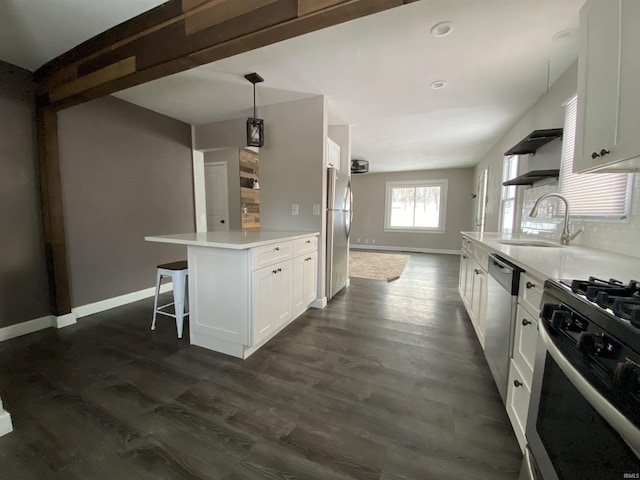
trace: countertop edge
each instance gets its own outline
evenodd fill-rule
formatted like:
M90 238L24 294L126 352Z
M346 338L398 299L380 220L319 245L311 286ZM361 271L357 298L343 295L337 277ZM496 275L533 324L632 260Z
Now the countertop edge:
M284 234L282 237L252 241L247 243L235 243L231 242L188 239L172 238L172 235L162 236L144 236L145 241L161 243L176 244L190 246L194 246L240 250L255 248L285 241L293 241L302 238L314 236L319 236L319 232L301 232L296 234L290 235Z

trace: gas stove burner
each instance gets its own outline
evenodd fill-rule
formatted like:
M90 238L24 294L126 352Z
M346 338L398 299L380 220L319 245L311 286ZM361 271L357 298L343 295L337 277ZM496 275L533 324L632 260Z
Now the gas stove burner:
M586 294L587 288L597 288L601 289L608 288L618 288L623 287L623 283L615 279L604 280L596 277L591 276L586 280L572 280L570 286L574 294L575 293L582 294Z
M640 282L632 280L626 285L619 281L614 279L604 280L590 276L588 280L574 280L566 283L571 289L574 294L584 296L587 301L597 304L600 307L607 310L616 317L629 321L635 328L640 328Z

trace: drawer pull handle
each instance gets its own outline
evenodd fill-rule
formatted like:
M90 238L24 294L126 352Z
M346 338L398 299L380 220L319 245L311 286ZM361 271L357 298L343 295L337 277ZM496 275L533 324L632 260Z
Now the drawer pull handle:
M278 251L281 249L279 247L274 247L276 248L273 250Z
M526 282L526 288L528 289L535 288L536 285L530 282Z
M278 267L277 272L282 272L282 270L283 269L279 268Z
M518 388L522 386L523 384L523 383L516 379L515 381L514 379L513 385L514 383L514 387Z
M609 154L611 152L605 149L602 149L600 152L600 156L602 156L602 157Z
M307 240L306 243L309 244L311 243L311 240Z
M279 272L277 270L273 270L272 272L273 274L277 274Z
M598 158L600 156L597 152L593 152L591 155L591 158L594 159Z
M480 275L482 272L482 271L478 269L474 269L474 271L476 275Z
M528 320L526 318L522 320L522 325L525 326L530 325L532 322Z

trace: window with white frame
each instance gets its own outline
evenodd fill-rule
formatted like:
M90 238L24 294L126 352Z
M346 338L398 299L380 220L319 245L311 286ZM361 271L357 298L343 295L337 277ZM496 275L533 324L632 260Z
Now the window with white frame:
M425 232L436 233L444 233L445 229L447 190L448 180L418 180L414 181L394 181L386 183L385 231Z
M501 214L500 218L501 228L501 232L506 233L513 233L515 218L516 196L516 185L510 186L503 186L501 198ZM517 176L518 162L518 155L512 155L504 158L503 169L503 174L502 178L503 182L513 179Z
M569 200L571 217L596 220L600 219L619 220L628 218L631 202L632 183L633 175L626 173L613 173L573 174L573 165L577 111L577 96L566 103L565 122L563 137L563 146L560 177L559 182L559 192Z

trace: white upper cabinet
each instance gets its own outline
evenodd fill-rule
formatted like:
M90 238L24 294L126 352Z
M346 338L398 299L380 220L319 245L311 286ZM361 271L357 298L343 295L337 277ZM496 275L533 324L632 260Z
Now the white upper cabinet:
M578 110L574 166L574 172L632 170L640 168L640 96L638 89L640 82L640 56L637 50L640 45L640 2L636 0L588 0L580 11L580 44L578 86Z

